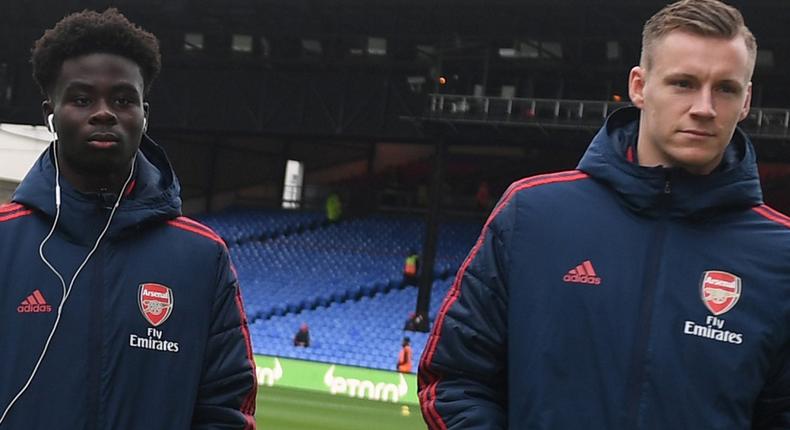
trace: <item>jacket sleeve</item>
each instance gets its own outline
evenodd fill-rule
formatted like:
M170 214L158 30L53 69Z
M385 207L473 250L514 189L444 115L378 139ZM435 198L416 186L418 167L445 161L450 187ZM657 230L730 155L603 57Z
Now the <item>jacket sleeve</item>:
M218 289L211 314L210 331L207 343L201 379L191 427L196 430L223 429L255 429L254 415L255 411L257 385L247 320L242 303L239 286L228 256L227 252L224 248L221 256Z
M778 370L767 379L768 383L759 397L756 402L752 428L754 430L779 430L790 429L790 347L786 347L782 359L778 361Z
M480 237L461 267L449 292L436 318L433 329L419 366L419 396L424 419L430 429L503 429L507 427L507 327L506 256L502 240L504 220L511 215L506 201L497 207L482 231Z

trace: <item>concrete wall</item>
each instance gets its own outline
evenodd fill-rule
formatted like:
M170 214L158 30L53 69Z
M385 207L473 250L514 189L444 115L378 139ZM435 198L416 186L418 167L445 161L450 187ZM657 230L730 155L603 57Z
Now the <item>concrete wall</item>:
M13 192L18 185L16 182L0 180L0 204L7 203L10 199Z
M37 126L9 124L0 124L0 180L15 182L21 181L34 163L49 144L50 135L45 127Z
M17 186L43 151L48 147L51 136L45 127L38 126L11 124L0 124L0 204L8 202Z

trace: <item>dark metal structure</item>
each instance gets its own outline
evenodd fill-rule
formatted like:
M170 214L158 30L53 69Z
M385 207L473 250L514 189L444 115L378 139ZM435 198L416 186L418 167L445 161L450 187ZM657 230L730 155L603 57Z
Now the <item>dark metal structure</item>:
M367 161L366 178L372 179L376 142L404 142L436 146L431 207L429 213L429 238L435 236L446 151L460 145L516 146L542 154L518 172L531 171L571 147L580 152L614 100L627 98L626 78L629 68L638 62L643 21L668 1L650 0L115 0L5 0L0 13L0 122L41 123L40 95L30 76L29 51L34 41L65 14L87 8L100 10L112 5L159 37L163 52L163 70L150 95L151 113L150 133L166 146L180 175L186 196L204 196L209 211L215 194L255 184L267 184L281 192L285 161L290 158L302 160L309 170L355 160ZM790 158L789 117L790 95L790 3L786 0L732 0L742 11L760 46L753 90L753 116L748 120L762 160L786 163ZM426 131L425 121L443 125L442 132ZM427 297L421 294L421 309L427 309ZM433 272L429 263L422 270Z
M0 22L0 120L39 123L39 95L31 80L28 60L31 43L66 13L87 8L102 9L111 3L160 38L163 49L164 70L151 95L155 127L192 132L282 134L305 136L353 136L374 139L417 139L420 132L397 117L419 115L427 105L425 95L431 92L471 95L501 96L503 86L512 88L512 96L530 98L608 100L614 95L625 96L626 72L639 58L641 25L648 16L667 2L652 0L485 0L392 0L170 0L75 1L11 0L4 2ZM754 106L784 108L790 98L790 83L786 71L790 65L790 5L784 0L737 1L761 45L754 92Z

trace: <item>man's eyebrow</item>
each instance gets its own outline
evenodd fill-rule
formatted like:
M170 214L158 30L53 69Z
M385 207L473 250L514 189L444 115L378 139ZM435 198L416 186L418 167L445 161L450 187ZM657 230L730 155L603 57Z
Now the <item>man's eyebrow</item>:
M65 91L74 90L90 90L94 88L94 85L92 85L86 82L76 81L71 81L64 89Z
M128 91L141 92L139 88L130 82L122 81L112 86L113 91Z
M697 81L698 79L697 77L691 74L679 72L675 73L671 73L665 76L664 78L665 80L678 79L684 79Z
M696 76L688 73L679 72L677 73L670 73L664 77L665 80L682 79L697 81L699 80ZM718 84L726 84L733 85L737 87L742 88L746 85L735 78L725 78L717 81Z
M70 82L65 88L66 91L73 90L82 90L89 91L95 89L96 85L83 81L75 81ZM138 92L139 90L135 85L130 82L122 81L113 85L112 88L113 91L131 91Z
M725 84L733 86L740 89L745 88L746 85L736 79L724 79L718 82L721 84Z

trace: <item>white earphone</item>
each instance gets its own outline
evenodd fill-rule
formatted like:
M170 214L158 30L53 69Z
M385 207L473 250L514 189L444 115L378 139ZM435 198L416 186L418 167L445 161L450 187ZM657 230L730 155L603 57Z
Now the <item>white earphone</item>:
M55 114L51 113L47 116L47 122L46 127L47 125L48 131L52 134L53 140L53 141L57 141L57 135L54 124L54 115Z

